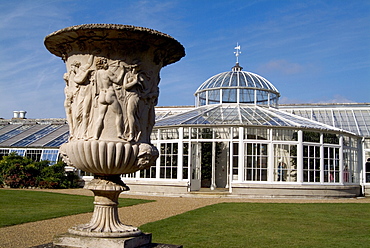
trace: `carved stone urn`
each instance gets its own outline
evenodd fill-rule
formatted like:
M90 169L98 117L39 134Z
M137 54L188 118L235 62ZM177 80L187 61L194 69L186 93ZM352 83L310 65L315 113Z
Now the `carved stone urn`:
M93 216L90 223L69 228L70 233L82 236L99 237L131 237L141 235L141 231L135 227L129 226L120 222L117 209L119 193L130 189L122 181L120 175L148 168L153 165L158 156L158 150L150 143L150 136L155 120L154 106L157 102L159 91L160 71L162 67L180 60L185 55L184 48L180 43L168 35L151 29L125 25L103 24L88 24L69 27L55 32L45 37L44 44L51 53L62 58L66 65L67 71L64 75L65 87L65 100L64 104L70 133L69 141L60 147L60 151L66 163L86 172L94 173L94 179L84 187L93 191L95 196L95 204Z

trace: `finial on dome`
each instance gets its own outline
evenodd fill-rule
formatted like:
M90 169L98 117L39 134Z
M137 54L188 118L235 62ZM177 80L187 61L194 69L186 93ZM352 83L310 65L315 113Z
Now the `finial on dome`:
M236 57L236 63L238 64L239 63L238 58L241 53L240 49L241 50L240 44L239 46L238 42L237 45L234 49L237 51L235 52L234 53Z
M236 47L234 49L237 51L235 52L234 53L236 57L236 64L233 68L232 66L232 71L240 71L244 68L240 66L239 63L238 58L241 53L241 46L237 43Z

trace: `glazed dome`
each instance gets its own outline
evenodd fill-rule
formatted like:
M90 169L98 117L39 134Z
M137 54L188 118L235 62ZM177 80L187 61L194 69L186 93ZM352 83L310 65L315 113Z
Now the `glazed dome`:
M243 69L238 63L232 68L232 71L220 73L208 79L199 87L195 93L196 101L196 106L200 106L213 104L230 103L238 103L262 105L277 107L280 94L273 84L272 84L266 79L254 73L243 71Z

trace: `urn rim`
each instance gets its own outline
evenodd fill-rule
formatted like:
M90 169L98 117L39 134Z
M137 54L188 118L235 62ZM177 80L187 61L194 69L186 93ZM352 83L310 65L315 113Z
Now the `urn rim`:
M79 34L83 34L86 38L86 34L90 31L103 31L107 34L112 36L115 40L127 40L127 34L134 35L143 35L145 34L152 39L150 44L157 46L165 51L172 51L167 54L167 58L163 65L164 66L174 63L178 61L185 56L185 49L183 45L173 37L169 35L153 29L138 26L121 24L102 24L97 23L95 24L86 24L70 26L56 31L48 35L44 39L44 44L48 51L57 56L63 58L64 54L63 50L60 48L65 44L70 43L75 41ZM167 44L164 47L163 44Z

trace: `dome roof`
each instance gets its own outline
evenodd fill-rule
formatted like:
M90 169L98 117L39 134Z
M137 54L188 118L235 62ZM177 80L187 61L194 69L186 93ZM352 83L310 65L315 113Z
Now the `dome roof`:
M215 88L221 88L244 87L251 88L268 90L278 92L278 90L266 79L254 73L250 72L242 71L242 66L241 68L238 64L233 67L232 71L220 73L206 80L197 90L197 92L208 89Z
M199 87L195 93L197 100L197 106L212 104L227 103L246 103L267 105L276 106L280 93L273 84L263 77L251 72L242 71L243 68L237 63L232 69L232 71L220 73L208 79Z

